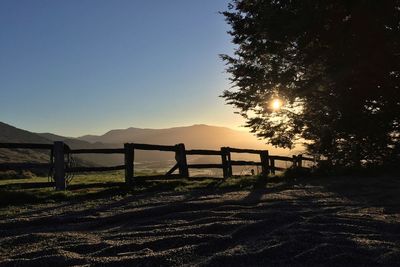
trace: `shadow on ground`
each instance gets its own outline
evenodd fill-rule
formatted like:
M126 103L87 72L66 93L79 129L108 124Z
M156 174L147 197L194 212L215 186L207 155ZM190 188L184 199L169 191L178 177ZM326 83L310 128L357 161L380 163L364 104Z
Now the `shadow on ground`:
M267 185L264 180L257 180L251 185L244 183L244 189L240 190L227 186L221 188L221 181L214 181L199 189L182 192L171 190L156 190L134 194L103 195L89 200L37 205L24 209L14 216L3 216L0 221L0 266L106 265L127 266L208 266L329 265L384 265L391 266L400 264L400 216L396 207L396 197L380 206L378 200L390 196L398 184L397 180L388 178L385 185L378 187L379 181L364 182L361 188L353 185L343 189L346 177L340 181L299 179L286 181L274 180ZM169 187L175 189L181 185L177 182Z

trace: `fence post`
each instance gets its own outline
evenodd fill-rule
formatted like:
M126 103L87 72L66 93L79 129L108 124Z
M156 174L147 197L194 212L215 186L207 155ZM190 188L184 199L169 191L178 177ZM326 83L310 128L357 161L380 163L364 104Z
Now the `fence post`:
M225 179L229 177L230 169L229 171L228 158L228 148L226 147L221 147L221 157L222 161L223 177Z
M270 158L270 173L273 175L275 175L275 160L274 158Z
M302 161L302 154L299 154L297 157L297 165L298 163L297 167L302 168L302 164L303 166Z
M268 150L264 151L262 151L260 152L260 156L262 171L262 177L267 177L268 174L270 169L269 167L268 156Z
M228 176L228 177L232 177L233 175L233 171L231 161L231 152L229 147L227 147L226 150L227 160Z
M54 141L54 174L55 186L57 191L65 190L66 188L65 170L64 153L64 143L60 141L56 141L55 143Z
M179 173L181 177L189 177L189 173L188 169L186 153L185 147L186 146L182 143L176 145L177 148L175 157L179 167Z
M134 183L134 144L130 143L125 143L124 145L124 149L125 169L125 180L126 184L131 185Z
M294 155L292 157L292 164L294 165L291 165L295 168L299 167L297 165L297 157L298 156Z

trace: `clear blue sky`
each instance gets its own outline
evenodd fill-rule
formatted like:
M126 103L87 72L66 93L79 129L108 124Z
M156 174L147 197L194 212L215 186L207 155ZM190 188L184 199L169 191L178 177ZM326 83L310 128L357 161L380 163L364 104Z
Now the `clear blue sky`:
M76 136L90 133L98 134L114 128L141 127L160 128L203 123L236 128L243 124L243 120L218 96L230 86L223 62L219 59L218 54L225 53L231 54L233 50L223 16L217 13L227 8L228 0L67 0L1 0L0 8L0 121L36 132L52 132L63 135Z

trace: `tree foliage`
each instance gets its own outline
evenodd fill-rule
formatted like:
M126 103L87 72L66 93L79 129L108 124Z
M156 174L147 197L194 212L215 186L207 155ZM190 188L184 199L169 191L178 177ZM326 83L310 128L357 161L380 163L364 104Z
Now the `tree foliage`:
M237 0L232 2L223 14L231 28L229 32L236 47L233 55L223 55L233 85L231 89L224 91L223 96L227 102L237 108L240 114L245 117L252 132L274 145L284 147L292 147L295 141L304 140L310 152L328 157L334 164L353 165L364 163L378 163L399 157L400 108L400 1L394 0L376 1L372 0ZM278 110L271 109L270 102L275 98L283 99L284 106Z

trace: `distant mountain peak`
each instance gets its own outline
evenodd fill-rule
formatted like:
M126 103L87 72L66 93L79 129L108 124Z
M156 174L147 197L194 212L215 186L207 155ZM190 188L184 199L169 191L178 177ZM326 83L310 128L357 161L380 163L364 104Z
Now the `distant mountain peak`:
M103 135L87 135L77 138L70 138L49 133L34 133L0 122L0 142L42 143L51 143L55 141L63 141L72 148L104 148L111 147L113 148L122 147L124 143L131 142L136 143L159 144L173 145L179 143L184 143L188 149L198 148L199 149L219 149L220 147L227 146L241 148L266 149L270 151L270 154L281 155L286 155L289 153L295 153L287 150L277 149L267 145L250 133L231 129L226 127L215 126L204 124L195 124L190 126L186 126L158 129L151 129L131 127L126 129L119 129L111 130ZM108 164L114 165L123 162L122 155L84 155L78 157L86 163L94 162L101 165ZM171 153L148 151L138 151L137 159L149 161L157 161L170 157ZM0 157L16 161L24 155L20 153L12 155L7 151L0 152ZM33 160L48 160L48 156L40 153L31 154Z
M102 135L88 135L77 138L79 139L93 143L97 142L106 143L111 143L120 144L128 142L159 144L168 144L185 143L187 147L208 148L216 148L228 145L240 147L257 148L261 148L265 147L265 144L250 133L234 130L227 127L216 126L204 124L194 124L194 125L157 129L131 127L124 129L117 129L111 130Z

